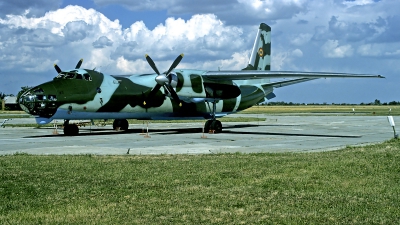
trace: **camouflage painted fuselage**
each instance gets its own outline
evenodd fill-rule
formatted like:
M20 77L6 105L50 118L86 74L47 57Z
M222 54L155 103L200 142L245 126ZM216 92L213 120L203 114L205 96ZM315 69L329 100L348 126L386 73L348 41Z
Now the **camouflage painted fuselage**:
M192 70L175 70L174 74L179 78L175 89L181 101L181 106L170 98L169 93L162 88L151 99L147 97L154 85L154 78L157 74L147 74L123 76L106 75L92 70L77 69L63 72L63 76L59 76L48 82L35 87L22 95L19 101L23 109L30 114L37 116L37 123L47 123L54 119L185 119L207 119L211 117L212 102L216 100L216 118L232 113L246 109L263 100L267 93L272 92L272 88L266 90L259 84L246 84L246 81L239 81L218 82L204 79L201 75L208 71Z

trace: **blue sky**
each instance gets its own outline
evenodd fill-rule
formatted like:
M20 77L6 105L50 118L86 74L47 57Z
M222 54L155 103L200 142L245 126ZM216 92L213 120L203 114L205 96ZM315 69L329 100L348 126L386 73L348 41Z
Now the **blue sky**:
M84 58L84 63L82 67L91 69L95 67L108 74L124 74L153 72L143 57L147 53L156 61L158 68L167 68L180 52L186 54L179 67L210 70L225 70L240 69L246 66L258 26L262 22L269 24L272 29L272 70L285 70L327 72L368 73L384 75L387 79L321 79L274 90L277 97L272 101L301 102L353 103L372 102L378 98L381 102L400 101L400 93L398 72L400 68L400 17L398 13L400 1L392 0L356 0L352 1L340 0L295 0L273 1L249 0L207 0L199 1L177 0L111 0L40 0L26 1L22 0L6 1L0 0L0 92L8 94L16 94L22 86L34 86L52 79L56 74L52 64L57 63L61 68L68 69L74 67L80 58Z

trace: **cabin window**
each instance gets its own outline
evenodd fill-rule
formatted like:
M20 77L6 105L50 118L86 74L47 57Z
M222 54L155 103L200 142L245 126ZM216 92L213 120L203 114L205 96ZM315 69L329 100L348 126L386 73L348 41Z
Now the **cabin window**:
M76 79L83 79L82 75L80 74L76 74Z

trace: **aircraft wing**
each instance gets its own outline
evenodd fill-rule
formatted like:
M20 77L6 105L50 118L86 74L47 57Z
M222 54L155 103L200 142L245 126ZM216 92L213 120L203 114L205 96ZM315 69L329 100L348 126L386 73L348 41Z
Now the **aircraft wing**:
M294 84L300 83L317 79L319 78L298 78L300 79L295 79L280 81L272 82L262 86L273 86L274 88L278 88L288 86Z
M261 79L276 78L385 78L384 76L371 74L363 74L341 73L317 72L308 72L286 71L271 71L249 70L243 70L241 71L208 71L203 74L202 73L202 77L210 80L220 81L237 80Z

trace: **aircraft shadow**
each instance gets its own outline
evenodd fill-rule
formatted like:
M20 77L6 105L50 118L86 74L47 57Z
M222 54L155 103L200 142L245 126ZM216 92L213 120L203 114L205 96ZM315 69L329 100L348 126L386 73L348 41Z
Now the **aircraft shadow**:
M279 133L275 132L251 131L237 131L234 129L257 127L266 127L299 126L297 125L266 125L244 124L238 125L228 125L223 127L223 133L236 134L266 135L294 136L324 137L355 138L361 138L361 135L354 135L316 134L294 133ZM92 129L81 128L78 136L101 136L110 135L133 134L140 134L144 133L142 129L130 129L126 131L117 131L104 128L96 129ZM201 128L149 128L149 134L154 134L165 135L198 133L202 133L203 129ZM63 136L62 130L60 134L51 134L45 135L27 136L23 138L35 138L56 137ZM47 129L51 130L54 128L40 128L43 129Z

